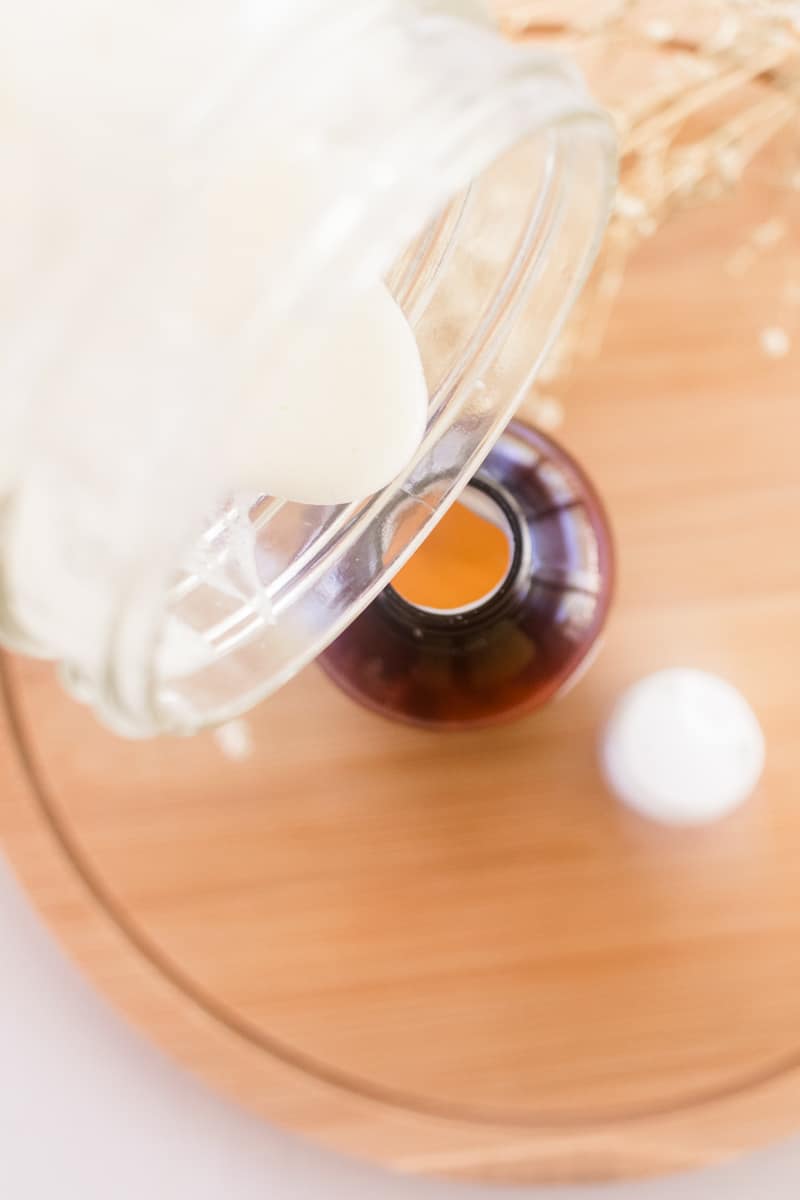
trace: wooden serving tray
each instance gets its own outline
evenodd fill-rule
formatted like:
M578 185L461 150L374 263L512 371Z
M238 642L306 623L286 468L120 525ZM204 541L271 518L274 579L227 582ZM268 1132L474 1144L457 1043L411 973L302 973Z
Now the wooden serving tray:
M535 717L477 734L437 734L394 725L353 706L313 667L246 719L251 751L235 760L214 736L131 745L108 735L62 693L48 667L6 659L0 749L2 841L35 903L96 984L158 1043L213 1083L270 1118L343 1150L406 1170L524 1182L638 1175L705 1164L800 1127L800 401L797 352L773 362L758 347L761 328L774 323L788 243L762 257L743 280L726 275L724 263L766 203L756 182L733 203L683 216L643 250L633 264L603 358L574 378L561 437L593 475L613 517L619 548L620 590L602 655L573 693ZM769 763L760 793L739 814L705 831L668 832L625 814L603 792L594 747L608 707L626 684L649 670L682 662L719 671L741 687L764 723Z

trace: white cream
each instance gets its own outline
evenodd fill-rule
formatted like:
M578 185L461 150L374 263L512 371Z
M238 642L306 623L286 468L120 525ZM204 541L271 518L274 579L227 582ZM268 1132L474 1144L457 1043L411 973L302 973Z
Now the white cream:
M283 395L267 397L235 450L236 484L285 499L310 504L334 504L364 498L392 481L409 462L420 443L426 426L428 391L415 338L402 312L383 285L369 288L348 310L329 324L315 353L292 369Z
M8 184L0 198L0 385L0 496L12 487L22 474L26 394L52 393L56 436L70 440L69 422L97 440L96 457L106 456L115 431L137 453L126 409L133 403L154 432L183 405L175 420L189 434L188 416L230 407L232 422L215 440L216 487L252 486L290 500L324 503L361 499L390 481L413 454L423 436L427 398L415 339L377 276L359 300L335 318L295 311L290 321L302 326L302 339L289 327L250 369L254 347L265 346L259 326L248 343L249 324L280 311L294 259L349 184L347 152L329 135L310 140L296 111L284 140L265 85L263 97L254 81L277 72L281 55L266 59L262 41L278 43L283 29L336 7L330 0L289 0L229 12L216 0L201 0L188 23L177 1L122 6L111 18L102 0L81 0L66 17L54 0L35 0L4 22L0 62L12 100L0 120L0 167ZM277 364L278 387L268 381L283 345L302 342L300 361ZM34 429L31 452L39 455L41 438ZM141 63L147 63L147 87L142 86Z

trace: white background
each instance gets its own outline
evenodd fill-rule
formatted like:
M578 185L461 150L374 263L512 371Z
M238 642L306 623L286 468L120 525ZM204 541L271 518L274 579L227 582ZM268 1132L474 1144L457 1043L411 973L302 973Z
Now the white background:
M29 907L4 863L0 863L0 1198L6 1200L300 1200L511 1200L518 1195L545 1200L788 1200L800 1195L800 1139L714 1171L666 1180L601 1188L504 1190L399 1178L337 1157L273 1129L216 1096L149 1045L100 999L63 955Z

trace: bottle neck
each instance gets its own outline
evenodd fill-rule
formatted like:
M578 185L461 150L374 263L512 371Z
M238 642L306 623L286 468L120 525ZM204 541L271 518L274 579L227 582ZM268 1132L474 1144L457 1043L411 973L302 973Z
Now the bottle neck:
M420 636L430 639L466 638L518 612L524 603L530 589L532 552L531 532L517 503L507 489L487 475L480 473L471 480L463 496L469 504L470 495L476 493L492 511L491 522L502 528L508 541L509 557L504 576L488 595L472 603L446 609L440 609L412 603L390 585L376 602L383 606L388 620L407 636L417 640Z

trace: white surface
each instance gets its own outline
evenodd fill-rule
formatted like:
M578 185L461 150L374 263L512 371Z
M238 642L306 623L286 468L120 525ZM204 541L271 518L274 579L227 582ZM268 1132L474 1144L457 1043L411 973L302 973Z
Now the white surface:
M624 803L645 817L670 825L700 825L719 819L740 806L753 792L762 774L765 755L764 737L758 721L744 696L728 681L702 670L674 667L651 674L630 687L618 701L605 730L602 748L602 765L611 790Z
M300 1200L507 1200L523 1195L534 1200L749 1200L762 1195L774 1200L796 1200L800 1186L800 1139L716 1170L675 1179L598 1188L505 1190L400 1178L331 1155L274 1129L220 1099L173 1064L132 1030L92 991L45 932L0 859L0 956L4 965L0 993L0 1195L5 1200Z

